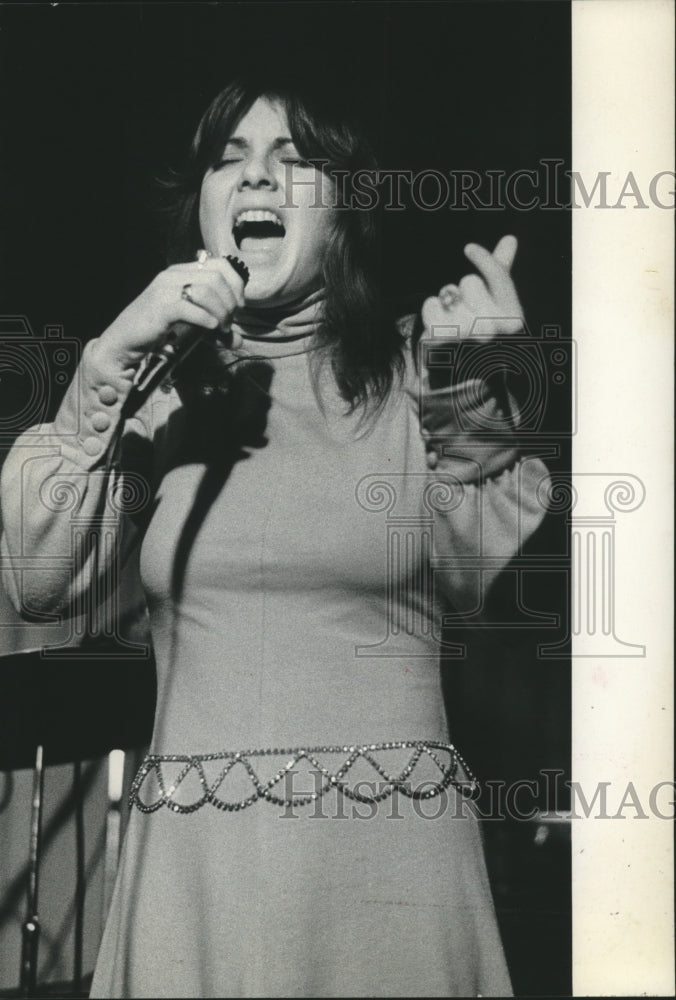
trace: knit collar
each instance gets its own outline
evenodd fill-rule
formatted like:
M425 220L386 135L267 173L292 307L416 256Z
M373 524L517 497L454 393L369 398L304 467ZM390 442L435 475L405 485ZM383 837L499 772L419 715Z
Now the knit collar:
M316 331L323 315L326 290L322 287L291 303L280 307L267 309L247 307L236 312L232 327L243 339L245 352L254 352L259 355L283 356L287 354L303 353L311 349L312 336Z

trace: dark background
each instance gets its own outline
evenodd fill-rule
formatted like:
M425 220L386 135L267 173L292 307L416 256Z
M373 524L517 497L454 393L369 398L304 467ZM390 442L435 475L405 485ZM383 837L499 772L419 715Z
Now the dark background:
M156 202L155 176L180 157L208 100L234 75L255 60L276 68L299 68L341 89L346 101L373 108L384 168L459 170L537 169L539 159L558 158L570 165L570 4L543 0L420 3L80 4L6 5L0 8L0 168L2 224L0 314L25 315L37 335L47 323L63 325L65 336L83 342L99 334L164 265L153 206ZM565 638L568 578L565 571L524 574L524 600L530 610L559 616L558 627L533 627L534 617L521 613L522 627L456 628L447 638L466 645L466 656L449 660L444 669L452 737L483 780L534 779L544 767L570 771L570 674L568 660L540 657L537 646ZM513 232L521 242L513 272L531 332L537 338L543 324L560 327L563 339L570 338L570 213L564 210L423 211L410 204L404 212L387 213L384 276L387 291L401 313L417 310L423 298L469 271L461 247L470 240L492 247L503 234ZM517 994L562 995L570 991L569 849L557 832L534 848L532 824L486 823L488 859ZM569 472L569 395L566 391L543 409L538 441L553 472ZM551 515L527 546L528 553L555 561L566 557L565 515ZM496 621L516 621L515 574L506 573L496 590L491 611ZM23 390L19 373L1 372L2 416L11 411ZM58 402L60 388L50 381L50 409Z
M150 211L156 174L181 155L207 102L233 74L254 60L283 68L302 66L323 80L333 80L354 104L375 100L385 168L504 170L534 168L544 156L570 160L570 40L568 3L551 2L414 3L93 4L11 5L0 8L0 51L2 55L3 309L29 313L32 324L63 323L69 336L88 338L98 334L163 265ZM535 329L543 322L568 325L569 213L553 211L424 211L411 208L388 219L388 289L406 307L468 270L461 248L468 239L492 245L504 232L514 232L522 241L514 272L530 325Z

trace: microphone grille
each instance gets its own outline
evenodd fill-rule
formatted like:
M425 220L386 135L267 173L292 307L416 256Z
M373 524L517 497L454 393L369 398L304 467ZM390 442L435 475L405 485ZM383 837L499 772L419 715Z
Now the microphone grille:
M234 255L228 254L224 256L243 281L245 286L247 284L250 276L249 270L246 264L241 259Z

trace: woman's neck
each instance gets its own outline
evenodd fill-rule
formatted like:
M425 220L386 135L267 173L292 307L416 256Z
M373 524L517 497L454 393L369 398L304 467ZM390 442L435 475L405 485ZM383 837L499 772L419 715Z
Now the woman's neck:
M246 340L268 340L272 342L295 340L310 336L316 331L323 316L325 299L325 289L321 287L292 302L277 306L265 307L247 306L235 313L233 328Z

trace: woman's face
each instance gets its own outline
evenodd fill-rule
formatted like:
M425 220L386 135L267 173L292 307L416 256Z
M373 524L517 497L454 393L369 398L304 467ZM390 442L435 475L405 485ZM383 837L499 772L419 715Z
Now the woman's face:
M335 217L333 182L321 172L302 160L291 138L285 111L282 105L260 97L235 128L224 148L221 162L208 170L203 179L200 197L199 218L204 247L214 255L234 254L244 260L251 272L245 293L247 302L259 305L280 305L294 300L319 287L322 281L322 262Z

